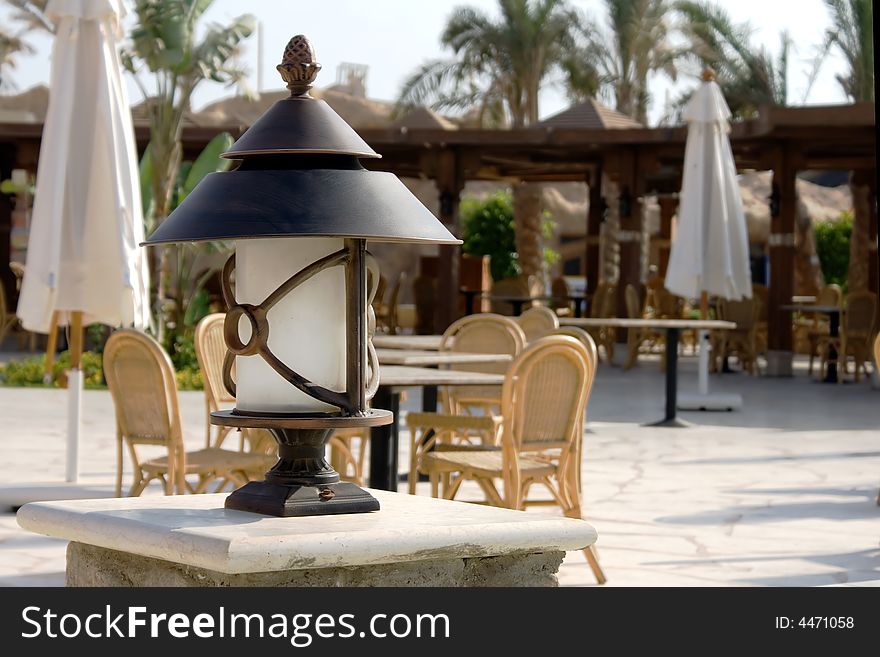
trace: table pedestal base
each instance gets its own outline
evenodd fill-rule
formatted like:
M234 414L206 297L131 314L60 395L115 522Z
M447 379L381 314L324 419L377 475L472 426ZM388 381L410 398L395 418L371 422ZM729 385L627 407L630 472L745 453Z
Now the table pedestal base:
M676 428L689 428L694 426L692 423L677 417L665 419L655 422L645 424L642 426L649 427Z
M707 394L691 393L693 394L682 394L678 395L678 401L677 405L679 410L704 411L730 411L739 410L743 404L742 395L734 394L713 393Z

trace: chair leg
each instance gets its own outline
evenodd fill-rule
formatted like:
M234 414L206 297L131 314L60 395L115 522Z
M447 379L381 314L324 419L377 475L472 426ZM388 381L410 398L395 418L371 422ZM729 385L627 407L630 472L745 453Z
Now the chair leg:
M598 584L602 585L607 582L607 578L604 573L604 572L599 563L598 556L595 545L594 544L584 548L583 552L590 567L596 579Z

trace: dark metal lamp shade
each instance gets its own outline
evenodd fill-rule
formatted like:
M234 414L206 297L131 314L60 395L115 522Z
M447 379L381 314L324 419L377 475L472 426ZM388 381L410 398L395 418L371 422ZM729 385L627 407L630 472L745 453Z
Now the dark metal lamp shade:
M192 241L232 240L262 237L353 237L376 241L456 244L460 243L394 174L356 169L240 170L209 174L147 240L146 244Z
M380 158L345 121L324 102L307 95L319 67L317 63L285 62L279 67L292 92L290 97L275 103L223 156L242 161L236 169L226 172L209 174L143 243L150 244L277 237L349 237L374 241L461 244L394 174L365 170L357 158Z

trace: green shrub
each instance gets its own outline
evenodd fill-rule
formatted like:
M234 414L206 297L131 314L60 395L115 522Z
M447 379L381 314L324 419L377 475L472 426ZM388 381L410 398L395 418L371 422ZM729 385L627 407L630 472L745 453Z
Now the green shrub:
M10 361L4 365L0 365L0 385L12 387L44 387L43 377L45 361L45 355L34 355ZM184 352L186 356L181 357L182 366L176 368L176 379L179 390L201 390L203 386L201 372L195 359L194 349L190 340L188 348L184 340ZM88 389L106 389L102 366L102 354L90 351L85 351L82 358L82 365L84 373L84 387ZM53 367L53 381L48 387L59 387L59 379L63 379L62 373L70 367L70 353L64 350L58 357Z
M0 367L0 384L7 386L22 387L44 386L43 379L45 363L45 355L36 355L17 360L13 360ZM82 357L82 367L84 375L84 387L90 389L102 388L106 385L103 377L102 360L101 354L95 352L85 351ZM63 351L57 358L53 366L53 382L52 386L57 387L59 377L65 370L69 369L71 364L69 351Z
M511 193L500 191L486 199L466 198L461 201L461 214L463 221L463 251L467 254L480 256L489 255L491 276L496 281L517 276L520 272L516 251L513 206Z
M850 244L853 222L852 212L844 211L838 220L818 223L814 227L818 257L820 261L823 275L827 284L835 283L846 289L850 252Z

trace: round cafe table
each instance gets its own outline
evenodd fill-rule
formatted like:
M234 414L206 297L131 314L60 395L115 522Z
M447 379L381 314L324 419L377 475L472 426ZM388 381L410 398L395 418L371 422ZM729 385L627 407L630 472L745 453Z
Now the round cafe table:
M665 416L660 420L649 424L648 426L669 427L687 427L691 424L677 417L677 367L679 339L681 330L724 330L736 328L736 323L718 320L607 318L560 318L560 325L575 326L583 328L598 327L633 328L649 328L666 331L666 386Z

